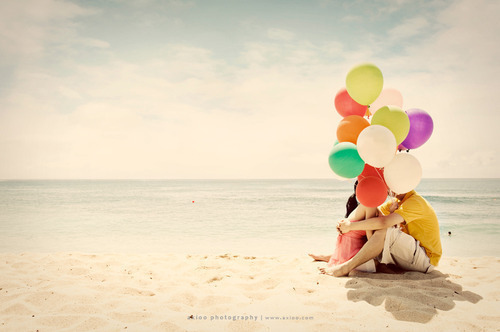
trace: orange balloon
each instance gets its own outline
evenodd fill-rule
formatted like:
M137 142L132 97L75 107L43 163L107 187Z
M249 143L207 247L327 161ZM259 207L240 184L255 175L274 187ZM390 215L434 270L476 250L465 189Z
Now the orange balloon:
M368 121L362 117L357 115L350 115L341 120L337 128L337 138L339 142L349 142L357 144L357 139L362 130L371 125Z

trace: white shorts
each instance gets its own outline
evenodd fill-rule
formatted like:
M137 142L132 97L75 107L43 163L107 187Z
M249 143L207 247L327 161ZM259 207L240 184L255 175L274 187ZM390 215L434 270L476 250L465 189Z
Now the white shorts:
M385 264L394 264L406 270L428 273L434 269L434 266L430 264L430 260L426 253L424 248L420 246L420 242L415 239L411 236L401 231L401 230L398 226L388 228L386 234L383 251L378 257L379 262Z

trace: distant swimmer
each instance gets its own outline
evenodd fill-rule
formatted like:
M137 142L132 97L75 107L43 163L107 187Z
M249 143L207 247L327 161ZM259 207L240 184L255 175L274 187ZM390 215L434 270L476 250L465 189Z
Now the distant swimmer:
M448 231L448 236L451 236L452 232L451 234L451 231Z

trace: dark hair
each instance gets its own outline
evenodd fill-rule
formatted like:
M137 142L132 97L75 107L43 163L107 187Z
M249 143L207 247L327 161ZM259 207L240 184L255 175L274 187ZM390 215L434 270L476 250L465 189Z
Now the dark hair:
M359 204L357 200L356 194L356 190L358 183L358 181L357 180L354 184L354 192L348 199L346 205L346 213L345 218L348 218L352 211L354 211Z

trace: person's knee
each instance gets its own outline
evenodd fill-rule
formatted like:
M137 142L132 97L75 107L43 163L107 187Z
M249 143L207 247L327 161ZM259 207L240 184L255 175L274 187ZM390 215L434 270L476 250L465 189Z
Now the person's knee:
M354 220L363 220L371 218L376 216L378 212L377 208L373 208L364 206L363 204L359 204L357 207L349 217L349 219Z
M367 207L361 204L359 205L362 207L361 209L363 212L364 219L368 219L374 217L378 215L378 209L375 207Z
M387 234L387 229L381 229L373 231L372 237L374 236L379 240L385 240L386 232Z

